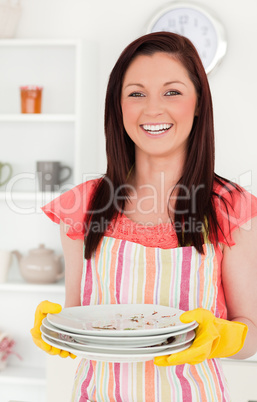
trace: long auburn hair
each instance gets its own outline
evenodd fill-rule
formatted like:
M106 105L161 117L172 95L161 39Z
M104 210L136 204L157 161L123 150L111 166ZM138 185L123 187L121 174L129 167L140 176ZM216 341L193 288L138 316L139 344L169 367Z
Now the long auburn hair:
M140 55L152 55L157 52L164 52L170 54L185 67L196 89L198 101L198 113L194 120L188 143L187 155L182 175L177 184L177 197L174 217L173 221L180 246L192 245L201 253L203 253L203 231L183 231L175 228L182 228L186 222L200 222L207 233L212 233L214 241L218 242L218 230L219 226L213 202L213 187L214 181L224 185L224 179L214 173L214 133L212 99L206 74L198 53L192 43L186 38L175 33L159 32L145 35L135 40L124 49L111 72L107 88L105 103L105 128L107 163L107 170L105 175L100 179L90 202L89 209L85 222L86 231L85 238L85 258L89 259L97 247L106 230L106 226L103 222L110 222L117 217L119 212L124 210L126 200L129 200L129 190L125 185L129 171L135 162L135 147L133 142L125 131L121 107L121 92L125 73L133 60ZM114 200L115 191L119 191L119 200ZM185 187L191 197L183 197ZM195 201L194 211L191 204L193 197ZM99 230L92 230L95 226ZM182 214L178 211L186 211Z

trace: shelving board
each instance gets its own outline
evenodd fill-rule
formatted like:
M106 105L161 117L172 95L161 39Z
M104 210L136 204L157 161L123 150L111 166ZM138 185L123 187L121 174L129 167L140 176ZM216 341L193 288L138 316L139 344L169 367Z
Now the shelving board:
M12 384L16 385L20 384L21 385L35 385L46 386L46 376L45 369L40 368L36 367L22 367L7 365L5 369L0 372L0 384L8 384L12 385Z
M16 192L0 191L0 201L10 201L8 200L17 201L28 201L35 200L42 201L42 205L47 202L48 202L62 194L58 192Z
M10 292L10 291L14 292L39 293L41 292L46 293L46 292L51 293L63 294L65 293L65 289L64 280L61 281L56 283L48 284L35 284L26 282L21 278L13 281L12 282L0 283L0 291L4 292Z
M74 123L76 120L76 115L74 114L40 114L15 114L10 113L6 114L0 114L0 122L20 123L24 122L28 123L33 122L33 123L42 122L50 122L52 123L57 122L55 123L65 122L63 123L69 122Z

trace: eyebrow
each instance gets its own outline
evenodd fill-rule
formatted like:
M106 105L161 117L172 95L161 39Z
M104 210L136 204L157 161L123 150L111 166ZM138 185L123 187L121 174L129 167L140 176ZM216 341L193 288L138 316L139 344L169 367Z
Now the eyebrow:
M181 81L177 80L173 80L175 81L170 81L163 84L163 86L167 86L173 84L181 84L185 86L187 85ZM132 86L137 86L143 88L144 88L144 85L143 85L139 83L131 83L127 85L126 86L125 88Z
M177 80L173 81L167 82L163 85L166 86L172 84L177 84L178 83L183 85L186 86L186 84L184 82Z

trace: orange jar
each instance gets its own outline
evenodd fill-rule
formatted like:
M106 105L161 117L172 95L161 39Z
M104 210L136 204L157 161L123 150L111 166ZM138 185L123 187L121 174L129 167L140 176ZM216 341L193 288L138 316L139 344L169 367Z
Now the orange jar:
M42 92L43 88L42 87L34 86L22 86L21 88L20 86L21 102L21 112L24 113L41 113L41 108Z

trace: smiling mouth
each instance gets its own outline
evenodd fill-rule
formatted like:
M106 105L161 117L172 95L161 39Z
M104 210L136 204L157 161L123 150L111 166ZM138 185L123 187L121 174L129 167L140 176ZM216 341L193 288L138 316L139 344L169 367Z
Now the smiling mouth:
M174 124L158 124L154 125L150 124L145 124L141 126L144 130L150 134L154 135L161 134L162 134L169 130L173 125Z

